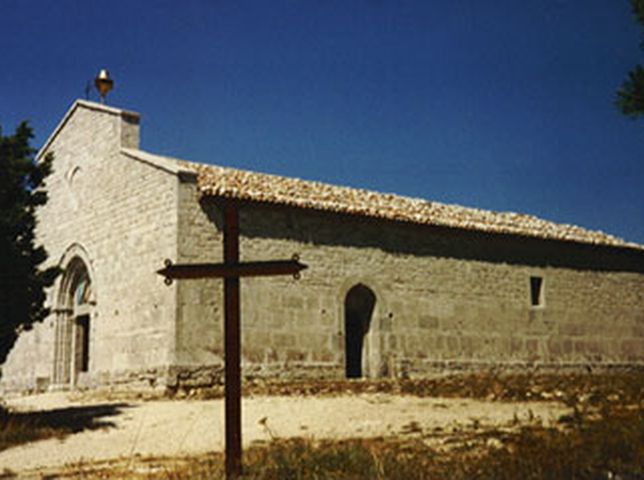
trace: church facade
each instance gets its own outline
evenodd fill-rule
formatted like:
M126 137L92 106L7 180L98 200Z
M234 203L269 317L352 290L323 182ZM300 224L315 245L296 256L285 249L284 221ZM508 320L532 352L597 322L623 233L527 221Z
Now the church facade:
M168 258L175 263L222 262L222 199L235 199L240 210L240 257L242 261L288 259L297 254L308 267L299 280L288 277L242 278L241 283L242 375L293 378L418 377L446 371L493 368L508 369L642 366L644 362L644 246L574 226L557 224L526 215L492 212L185 161L150 154L139 149L139 114L80 100L72 106L38 154L55 153L54 172L48 180L49 202L39 213L37 239L47 247L50 264L59 265L63 273L48 293L49 318L21 335L2 368L1 389L27 391L115 385L162 389L221 383L223 378L223 281L218 279L182 280L167 286L157 272Z

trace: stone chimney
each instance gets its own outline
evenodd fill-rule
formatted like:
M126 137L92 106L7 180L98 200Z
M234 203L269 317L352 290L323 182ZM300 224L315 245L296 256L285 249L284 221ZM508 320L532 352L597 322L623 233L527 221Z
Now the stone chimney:
M139 149L140 139L140 116L138 113L121 110L120 116L121 120L120 128L121 130L120 136L121 142L121 148Z

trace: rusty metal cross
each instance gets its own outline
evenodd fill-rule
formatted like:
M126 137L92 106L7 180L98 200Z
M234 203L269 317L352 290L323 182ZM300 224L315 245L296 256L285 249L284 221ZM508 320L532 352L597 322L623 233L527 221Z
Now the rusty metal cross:
M226 479L231 480L239 478L242 472L241 453L241 391L240 358L240 307L239 278L245 276L291 275L299 279L299 272L308 267L301 263L296 255L290 260L251 262L239 262L239 203L235 200L227 199L224 204L224 234L223 238L224 256L224 263L183 264L175 265L167 259L164 268L156 272L165 277L166 284L171 284L174 279L190 279L224 277L224 293L225 313L224 326L225 348L225 457Z

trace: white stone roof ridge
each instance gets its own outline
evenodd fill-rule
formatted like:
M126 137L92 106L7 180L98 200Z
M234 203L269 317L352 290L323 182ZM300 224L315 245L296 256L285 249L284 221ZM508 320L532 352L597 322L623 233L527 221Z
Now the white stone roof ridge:
M340 213L344 213L391 220L492 233L509 234L552 240L644 250L644 245L633 243L603 232L590 230L575 225L556 223L527 214L511 212L497 212L387 193L334 185L325 183L213 165L203 164L150 154L143 152L147 160L157 158L164 162L175 162L180 169L195 172L197 176L197 184L201 195L235 198Z

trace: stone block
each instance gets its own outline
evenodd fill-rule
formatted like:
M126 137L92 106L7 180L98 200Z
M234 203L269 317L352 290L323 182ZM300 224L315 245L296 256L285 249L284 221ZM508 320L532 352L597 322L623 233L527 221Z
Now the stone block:
M296 335L289 333L273 333L271 336L271 343L278 351L281 349L285 349L290 347L294 347L296 344Z
M438 318L431 316L421 316L419 319L419 328L424 329L437 329L439 326L439 322Z
M571 336L573 337L585 335L586 330L582 324L574 323L567 323L560 325L559 330L561 335L566 336Z

